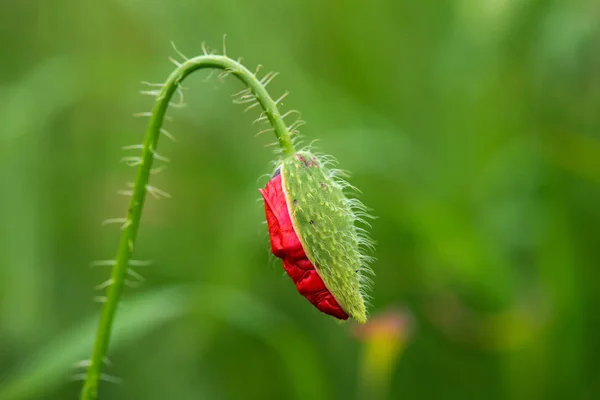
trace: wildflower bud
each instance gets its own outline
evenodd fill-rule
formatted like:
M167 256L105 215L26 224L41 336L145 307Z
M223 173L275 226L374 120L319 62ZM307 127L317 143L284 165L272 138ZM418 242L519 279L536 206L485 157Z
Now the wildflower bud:
M362 221L361 217L367 215L363 205L355 199L348 199L342 191L347 185L330 171L319 158L308 152L299 152L285 159L278 167L274 176L260 192L264 198L266 215L273 255L283 260L283 267L296 285L298 292L304 296L319 310L344 321L350 316L362 323L366 322L366 308L364 299L365 273L370 271L367 265L369 258L361 253L361 244L371 248L372 242L362 234L363 230L355 226L355 222Z

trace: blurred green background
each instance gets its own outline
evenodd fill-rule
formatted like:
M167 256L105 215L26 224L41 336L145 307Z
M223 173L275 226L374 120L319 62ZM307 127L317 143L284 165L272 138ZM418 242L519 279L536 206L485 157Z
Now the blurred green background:
M74 363L88 356L101 306L93 302L94 286L108 278L107 267L89 268L90 261L113 258L120 233L116 226L100 226L103 219L124 216L128 201L115 193L133 179L135 171L118 161L126 155L120 147L141 142L146 120L131 113L150 110L152 98L140 95L141 81L162 82L170 72L171 40L188 56L200 54L202 41L220 52L223 33L228 35L228 54L253 69L259 63L282 74L268 87L275 98L289 89L283 110L298 109L309 123L301 129L309 141L319 137L319 150L336 156L376 215L372 233L378 244L371 315L377 322L358 332L352 323L339 324L314 309L296 291L278 262L270 255L263 210L257 189L265 184L273 156L265 145L273 141L251 124L259 113L231 103L230 95L243 88L232 77L223 81L198 71L185 82L187 108L168 111L174 120L166 126L178 141L161 140L160 153L172 159L169 169L152 177L152 184L172 194L173 199L147 202L134 258L155 262L139 270L147 280L139 289L128 289L120 311L106 372L123 382L101 386L101 399L600 399L600 135L600 6L597 0L496 0L250 1L30 0L0 4L0 178L0 399L75 399L81 386Z

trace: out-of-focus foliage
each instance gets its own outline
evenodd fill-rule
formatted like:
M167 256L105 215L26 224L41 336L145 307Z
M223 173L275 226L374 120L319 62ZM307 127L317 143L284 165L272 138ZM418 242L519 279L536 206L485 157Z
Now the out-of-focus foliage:
M242 89L236 81L197 72L185 83L187 108L171 110L167 128L178 142L162 141L159 152L172 159L169 169L151 178L154 185L173 194L173 200L147 202L135 257L155 262L142 270L146 283L126 293L106 372L123 380L121 385L103 384L102 399L351 399L376 398L594 399L600 397L600 170L600 8L596 0L512 0L238 1L32 0L0 4L0 183L0 399L70 399L78 396L81 383L68 380L82 371L70 365L87 357L99 311L93 287L107 278L108 269L88 267L91 260L112 258L118 241L118 227L99 224L104 218L124 216L127 200L116 194L135 174L120 161L123 146L141 142L146 122L131 113L150 110L152 98L139 95L140 81L162 82L170 72L171 40L188 56L200 54L202 41L220 52L222 35L228 33L228 55L244 57L244 64L282 72L269 88L275 98L288 89L284 110L299 109L308 123L302 130L309 141L318 137L320 150L335 155L374 212L373 236L378 242L371 315L400 312L407 332L355 337L352 324L339 324L306 304L270 254L257 188L267 182L256 178L272 169L268 133L254 138L256 114L231 104L229 95ZM370 365L386 374L375 378Z

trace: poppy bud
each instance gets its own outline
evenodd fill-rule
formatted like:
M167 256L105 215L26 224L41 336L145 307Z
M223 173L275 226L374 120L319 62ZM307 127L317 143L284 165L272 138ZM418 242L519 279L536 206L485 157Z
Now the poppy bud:
M342 190L348 186L325 167L320 159L308 152L299 152L281 161L274 176L260 192L264 198L266 217L269 230L272 251L275 256L282 259L284 268L296 285L298 292L304 296L319 310L344 321L350 316L363 324L367 320L363 289L368 278L364 277L364 272L371 272L367 265L370 258L361 253L361 245L372 247L372 241L363 235L364 230L355 226L355 222L362 221L362 216L367 216L364 206L355 199L347 199Z

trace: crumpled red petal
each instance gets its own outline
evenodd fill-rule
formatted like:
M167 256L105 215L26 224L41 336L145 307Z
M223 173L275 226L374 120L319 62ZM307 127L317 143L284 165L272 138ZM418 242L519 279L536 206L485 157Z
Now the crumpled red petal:
M328 289L307 256L293 227L282 186L281 174L277 173L267 184L265 189L259 189L264 199L266 216L270 237L272 252L275 256L283 260L283 267L295 284L299 293L305 297L319 310L338 319L347 320L348 316Z

